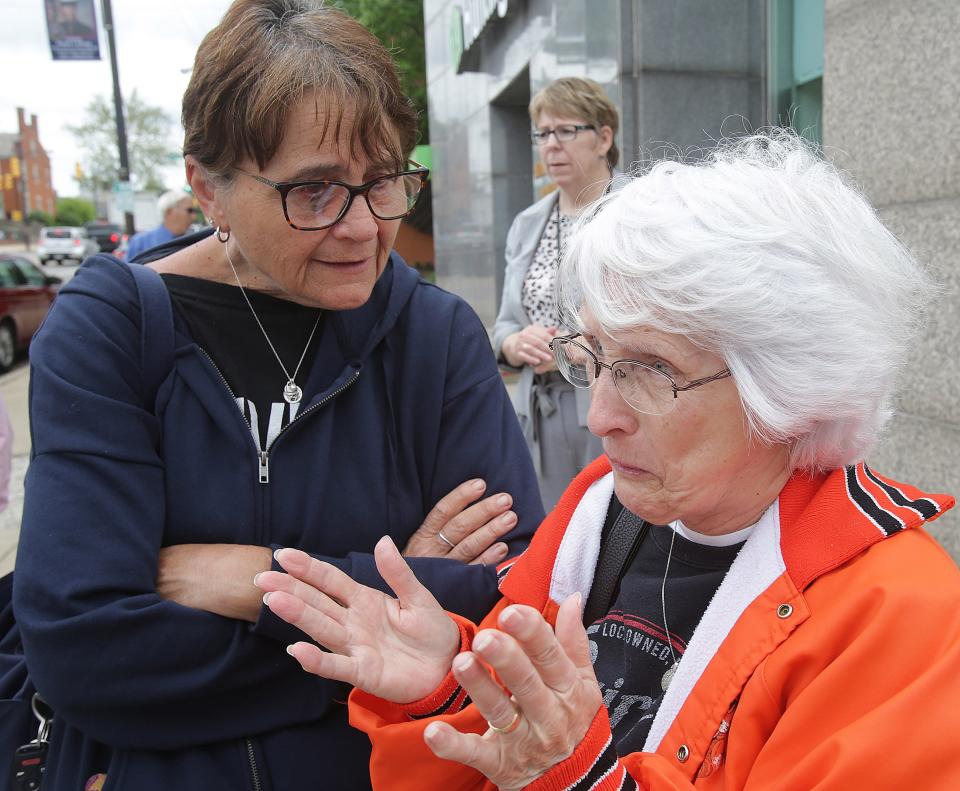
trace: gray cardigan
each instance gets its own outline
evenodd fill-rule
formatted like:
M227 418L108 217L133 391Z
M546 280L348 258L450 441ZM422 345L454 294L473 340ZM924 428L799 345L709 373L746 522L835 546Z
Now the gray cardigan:
M536 202L516 216L507 235L505 253L506 266L501 306L493 330L493 346L498 359L505 362L502 356L502 346L505 339L531 323L522 304L522 289L524 280L545 227L559 197L559 191L555 191ZM529 365L522 367L514 399L514 405L529 439L530 432L528 422L534 377L533 368ZM579 425L585 426L590 402L590 391L585 389L575 389Z

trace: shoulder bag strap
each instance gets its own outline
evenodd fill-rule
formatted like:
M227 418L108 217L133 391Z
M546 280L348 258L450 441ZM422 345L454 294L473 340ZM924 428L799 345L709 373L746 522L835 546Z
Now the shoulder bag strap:
M152 406L155 401L159 387L173 367L174 344L173 312L169 293L159 274L148 267L138 264L120 264L127 266L135 281L141 305L141 355L143 370L143 380L148 403Z
M584 625L589 626L608 612L616 597L621 580L636 554L642 540L649 528L649 524L625 508L615 496L611 501L611 508L619 506L620 512L609 531L601 540L601 545L593 581L583 614Z

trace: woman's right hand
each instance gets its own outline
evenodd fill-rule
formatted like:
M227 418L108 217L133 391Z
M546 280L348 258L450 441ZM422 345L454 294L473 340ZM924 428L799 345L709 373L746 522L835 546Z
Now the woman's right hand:
M506 559L508 546L498 540L517 525L517 515L510 509L513 497L504 493L495 494L475 502L487 488L483 479L473 479L465 482L446 495L436 504L404 547L402 554L406 557L435 557L452 559L472 564L494 564Z
M521 330L506 337L501 345L501 353L508 364L515 367L529 365L537 369L551 366L555 358L549 347L549 343L558 332L558 327L546 327L536 324L530 324Z
M460 630L427 589L417 579L389 537L383 537L373 550L378 570L396 595L396 599L356 582L335 567L296 549L281 549L275 557L287 573L269 571L258 574L253 582L265 592L264 604L279 617L297 627L329 650L329 654L311 643L297 642L286 649L307 672L353 685L373 695L399 704L415 701L434 691L447 675L460 645Z

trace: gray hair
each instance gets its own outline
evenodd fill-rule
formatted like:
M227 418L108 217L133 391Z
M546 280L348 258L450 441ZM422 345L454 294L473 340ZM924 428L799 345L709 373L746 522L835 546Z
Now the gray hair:
M158 200L158 207L161 217L164 217L169 210L184 200L193 200L192 196L181 190L170 190L162 194Z
M923 305L936 289L916 260L881 222L862 194L809 144L788 130L775 130L722 144L696 165L663 160L588 211L568 243L558 280L560 308L569 326L580 326L580 310L586 307L606 333L614 337L642 325L684 336L699 347L721 356L732 373L744 407L751 436L762 442L789 444L793 469L823 471L862 460L891 416L895 377L908 357Z

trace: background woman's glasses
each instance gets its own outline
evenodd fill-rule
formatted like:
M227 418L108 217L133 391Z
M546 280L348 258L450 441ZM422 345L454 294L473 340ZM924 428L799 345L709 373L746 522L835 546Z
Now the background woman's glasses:
M531 141L537 145L545 145L552 133L559 142L568 142L574 140L580 131L589 130L595 130L595 126L591 124L572 124L568 125L560 125L554 128L541 130L535 129L530 131Z

